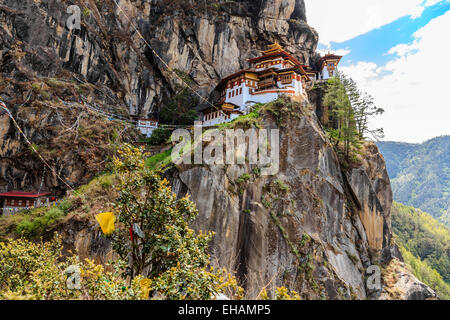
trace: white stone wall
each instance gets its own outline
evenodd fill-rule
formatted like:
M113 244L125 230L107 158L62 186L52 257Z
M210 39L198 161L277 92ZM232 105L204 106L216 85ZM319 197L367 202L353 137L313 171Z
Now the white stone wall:
M330 77L330 75L326 66L325 66L322 71L321 74L321 79L326 80L328 80Z
M255 94L251 96L251 99L249 99L249 103L250 101L252 104L259 103L263 103L261 104L268 103L277 99L278 99L278 93L264 93L262 94Z
M225 117L225 113L221 113L221 115L215 118L209 120L205 120L205 118L206 116L203 117L204 121L203 122L203 126L214 126L223 123L231 122L232 121L238 117L239 117L239 114L231 114L230 117Z

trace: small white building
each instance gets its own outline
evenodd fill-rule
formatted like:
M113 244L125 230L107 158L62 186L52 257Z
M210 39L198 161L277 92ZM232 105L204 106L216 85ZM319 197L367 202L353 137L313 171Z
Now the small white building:
M151 137L152 134L154 130L158 128L158 121L153 119L147 119L139 118L141 119L137 119L137 127L140 132L147 137Z
M320 69L319 67L318 79L316 80L327 80L330 78L334 77L336 70L337 67L339 63L342 58L342 56L338 56L333 54L328 54L326 55L320 59L319 63Z

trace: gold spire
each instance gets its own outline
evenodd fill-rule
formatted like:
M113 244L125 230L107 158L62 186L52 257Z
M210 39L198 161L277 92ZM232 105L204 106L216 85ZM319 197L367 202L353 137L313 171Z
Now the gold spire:
M281 46L278 42L275 41L273 44L268 46L269 49L265 51L262 51L264 55L265 55L281 51L282 50L283 50Z

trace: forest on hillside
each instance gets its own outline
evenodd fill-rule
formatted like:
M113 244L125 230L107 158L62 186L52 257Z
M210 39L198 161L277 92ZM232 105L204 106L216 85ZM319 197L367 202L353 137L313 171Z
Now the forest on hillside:
M450 136L442 136L427 141L422 144L413 144L393 142L381 142L377 143L386 161L388 170L391 180L395 201L415 207L427 212L447 226L450 226Z
M430 215L421 210L394 202L392 213L392 225L396 240L401 250L404 260L411 268L417 278L437 291L439 295L442 299L450 299L450 233L449 228L438 222Z

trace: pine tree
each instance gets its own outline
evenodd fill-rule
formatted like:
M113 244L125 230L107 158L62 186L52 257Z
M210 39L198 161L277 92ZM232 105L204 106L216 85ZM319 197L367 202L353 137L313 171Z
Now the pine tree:
M337 72L336 76L344 86L348 96L353 111L356 124L360 139L364 139L366 134L375 139L379 139L384 137L384 131L382 128L372 129L369 128L369 123L370 119L378 115L382 115L385 111L383 109L376 106L373 97L366 92L360 91L355 81L351 78L341 72Z
M346 160L350 160L353 150L359 149L359 144L360 140L352 107L351 102L344 85L339 78L336 77L329 79L327 92L324 98L324 104L330 108L336 120L337 127L329 129L330 137L334 144L336 149L344 155Z

